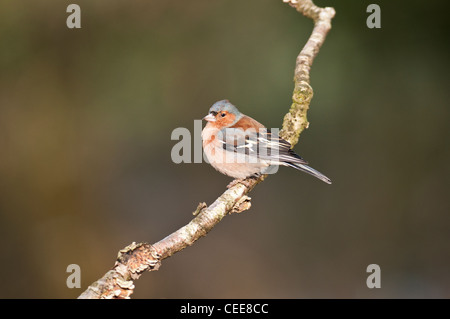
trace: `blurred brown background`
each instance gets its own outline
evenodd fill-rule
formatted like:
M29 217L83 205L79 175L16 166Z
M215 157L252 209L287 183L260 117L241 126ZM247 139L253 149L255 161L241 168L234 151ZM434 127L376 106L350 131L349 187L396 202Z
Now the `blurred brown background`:
M270 127L279 127L291 103L295 59L312 30L312 22L281 1L257 0L126 1L110 0L80 1L82 29L69 30L66 25L68 1L1 1L0 6L0 246L0 298L74 298L112 267L118 250L134 241L156 242L188 222L199 201L210 203L222 193L230 180L206 164L174 164L170 159L172 130L180 126L193 130L193 120L203 118L212 103L225 98ZM164 261L159 271L145 274L136 283L134 298L381 298L450 297L449 104L449 36L448 1L376 1L381 7L382 29L366 28L367 5L375 1L341 1L315 1L319 6L332 5L337 11L333 27L312 68L312 83L315 93L309 114L310 128L303 133L295 150L334 181L331 187L307 175L284 167L252 191L252 210L225 218L208 236L182 252ZM73 263L81 266L82 289L66 288L66 266ZM381 289L366 288L366 267L373 262L381 267Z

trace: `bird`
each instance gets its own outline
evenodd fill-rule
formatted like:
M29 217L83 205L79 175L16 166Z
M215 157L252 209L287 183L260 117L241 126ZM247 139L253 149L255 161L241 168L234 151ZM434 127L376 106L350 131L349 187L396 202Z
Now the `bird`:
M331 185L331 180L326 176L308 165L307 161L293 151L290 143L282 138L275 132L273 132L251 117L242 113L232 104L227 100L222 100L215 103L210 107L208 115L203 118L207 123L202 131L202 143L204 152L208 161L216 170L241 182L250 177L257 178L262 175L276 172L279 165L290 167L309 174ZM231 183L229 187L235 184Z

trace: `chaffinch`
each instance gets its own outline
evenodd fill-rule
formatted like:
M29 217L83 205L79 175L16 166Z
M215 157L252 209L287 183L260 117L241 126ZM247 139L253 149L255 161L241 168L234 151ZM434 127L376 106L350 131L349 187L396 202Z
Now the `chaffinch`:
M306 165L308 163L291 149L291 144L266 128L262 124L250 117L243 114L227 100L221 100L212 105L207 116L202 118L208 122L202 132L203 148L209 162L218 171L233 178L242 180L249 177L255 177L276 171L279 165L288 166L307 173L331 185L331 180L320 172Z

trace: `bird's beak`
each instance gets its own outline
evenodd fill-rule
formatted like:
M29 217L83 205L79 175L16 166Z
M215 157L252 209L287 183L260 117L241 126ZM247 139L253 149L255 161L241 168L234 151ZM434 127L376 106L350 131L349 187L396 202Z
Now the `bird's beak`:
M216 120L216 119L212 113L209 114L202 119L205 120L209 122L215 122Z

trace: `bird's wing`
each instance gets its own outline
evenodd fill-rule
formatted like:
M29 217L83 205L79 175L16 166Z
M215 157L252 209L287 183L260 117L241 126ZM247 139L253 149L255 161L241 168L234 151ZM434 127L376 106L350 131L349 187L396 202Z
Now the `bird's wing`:
M266 128L259 128L259 130L249 128L245 130L231 127L223 129L220 131L217 137L222 146L225 151L242 154L270 162L273 164L280 164L284 162L302 164L307 164L307 162L297 154L291 150L291 144Z

